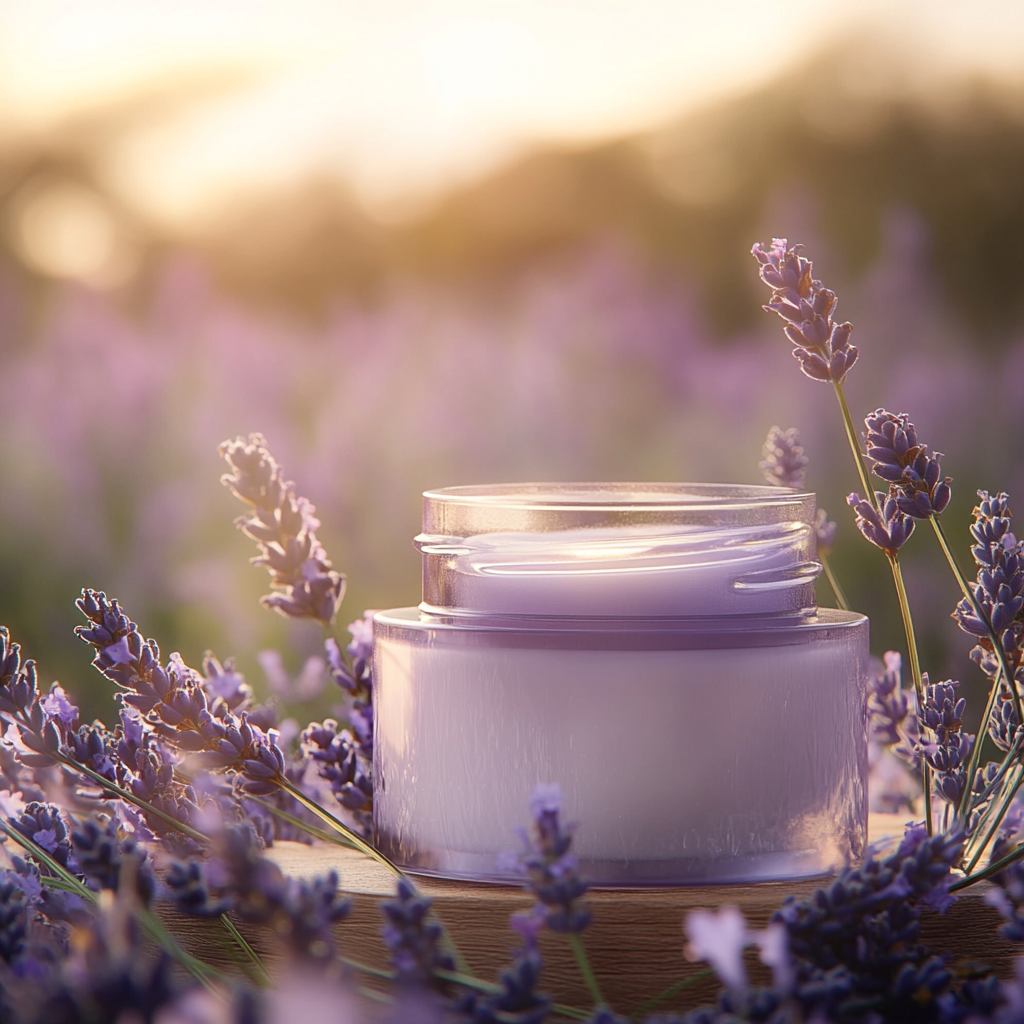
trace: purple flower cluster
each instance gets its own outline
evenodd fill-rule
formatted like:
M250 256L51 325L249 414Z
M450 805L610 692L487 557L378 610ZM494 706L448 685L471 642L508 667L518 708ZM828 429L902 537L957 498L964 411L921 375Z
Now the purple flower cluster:
M230 910L246 921L268 925L279 935L285 938L294 957L318 963L331 962L337 955L332 926L344 919L350 911L350 902L338 893L339 880L335 871L308 881L286 877L277 865L263 855L263 843L251 825L246 823L225 829L218 839L217 857L207 861L173 862L164 878L172 901L182 913L203 917L218 917Z
M575 825L562 826L560 821L561 791L559 785L540 785L534 788L530 804L533 825L529 833L524 829L518 830L523 846L521 852L503 857L503 864L528 878L525 886L539 901L538 914L551 931L575 933L584 930L591 921L591 913L580 901L587 891L587 884L578 876L576 859L571 851Z
M239 499L252 507L251 513L236 520L236 526L259 545L260 553L252 562L266 567L270 573L274 592L260 599L265 606L292 618L311 618L327 625L333 621L345 591L345 577L334 570L315 533L320 524L315 515L315 507L305 498L296 496L294 483L287 481L260 434L251 434L247 440L241 437L221 444L218 451L231 468L231 472L222 476L222 481Z
M1018 542L1011 531L1012 514L1007 493L992 496L986 491L978 491L979 503L974 510L972 554L978 567L973 596L981 617L966 598L962 599L953 614L960 628L976 639L971 657L991 680L1000 679L996 705L989 724L989 734L1002 750L1008 751L1014 741L1019 724L1014 700L1006 678L1001 676L1001 663L1003 659L1015 685L1021 686L1021 667L1024 660L1024 545ZM998 651L989 634L990 626L998 641Z
M751 251L760 266L760 278L773 290L770 302L763 308L778 313L786 323L784 332L794 346L793 354L804 374L812 379L841 384L858 358L858 349L849 342L853 324L835 322L832 315L836 306L836 295L812 277L812 262L800 254L803 247L799 245L789 246L786 238L775 238L767 252L756 242Z
M913 533L915 524L914 519L900 510L897 500L893 495L876 492L878 509L868 500L863 498L857 493L848 494L847 501L856 513L856 525L863 535L869 542L878 547L891 558L895 558L898 552Z
M206 678L187 666L176 654L163 666L156 641L144 639L115 601L109 601L103 593L85 589L77 604L91 624L76 628L77 635L96 650L93 666L119 687L122 702L142 713L144 752L154 785L173 785L173 769L163 743L188 756L190 767L196 770L229 771L236 772L245 791L256 796L272 793L279 787L286 763L276 730L264 731L251 721L246 709L237 715L222 692L223 671ZM232 681L228 695L237 710L248 700L248 688ZM146 731L159 738L162 743L146 743ZM212 671L217 662L208 656L207 667Z
M805 485L806 469L809 461L800 442L800 434L798 428L792 427L784 431L777 426L771 426L762 450L762 460L759 465L762 472L769 483L780 486L802 490Z
M454 971L455 961L442 945L443 930L436 921L430 919L431 900L418 894L412 884L406 878L400 878L397 884L395 898L382 902L381 907L387 922L381 934L390 953L390 958L400 984L427 988L439 984L434 973L439 970Z
M879 409L865 418L867 454L873 461L872 472L890 484L892 496L901 512L916 519L926 519L943 511L951 499L951 478L942 476L940 463L941 453L929 453L927 446L918 441L915 428L906 413L894 414L883 409Z
M966 765L974 745L975 737L962 729L965 698L956 698L957 681L951 681L929 684L926 672L923 676L924 686L924 705L920 718L931 733L931 738L923 744L924 758L934 771L934 784L939 795L954 809L958 806L968 781Z
M333 795L344 807L352 812L364 836L369 837L372 831L372 780L351 732L340 728L334 719L326 719L321 723L312 722L301 734L300 747L303 756L316 765L319 776L330 784Z
M328 665L333 679L347 696L346 716L358 743L360 752L367 762L373 761L373 690L372 661L373 639L372 611L367 611L362 618L351 623L348 628L352 639L346 649L347 658L343 656L336 641L330 637L325 643Z
M800 431L794 427L784 430L774 425L769 431L762 449L762 459L759 466L765 478L770 484L803 490L805 486L805 472L809 461L800 442ZM814 526L818 552L826 554L832 549L838 525L829 519L825 510L818 508Z
M913 702L913 694L902 688L902 659L898 652L888 651L884 656L884 670L869 683L868 710L869 738L873 741L892 748L902 758L915 767L919 760L920 729Z

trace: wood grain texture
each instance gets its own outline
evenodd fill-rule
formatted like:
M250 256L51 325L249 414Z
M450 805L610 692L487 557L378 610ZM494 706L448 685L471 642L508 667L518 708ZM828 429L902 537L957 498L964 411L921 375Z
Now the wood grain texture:
M620 1013L633 1013L654 995L704 970L707 965L687 962L683 955L683 921L690 910L736 904L753 927L763 927L787 895L809 897L824 880L658 889L594 890L587 896L595 918L585 934L585 945L607 1001ZM477 977L494 981L509 962L519 937L507 927L511 913L529 908L533 900L518 887L458 882L422 877L415 881L422 892L433 899L436 912ZM353 904L349 918L338 926L337 937L344 955L374 967L387 969L387 953L379 934L382 920L378 904L394 893L394 879L388 870L355 852L334 846L278 843L267 853L287 874L305 878L336 869ZM1009 977L1019 948L998 936L999 915L983 901L984 885L970 888L945 915L924 911L921 937L938 952L991 965L1001 977ZM591 1002L567 942L560 936L545 934L540 941L545 964L542 988L558 1002L586 1008ZM190 950L218 966L229 966L236 957L218 923L168 915L166 922ZM681 1010L713 1000L719 986L716 978L701 979L662 1007L667 1010ZM273 971L281 962L280 941L269 930L240 925L242 931ZM871 841L902 834L902 817L871 816ZM765 979L764 970L751 953L747 963L753 979Z

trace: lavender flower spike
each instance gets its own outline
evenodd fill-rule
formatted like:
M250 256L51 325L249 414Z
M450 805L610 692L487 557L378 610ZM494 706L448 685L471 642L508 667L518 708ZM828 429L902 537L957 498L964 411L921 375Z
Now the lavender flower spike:
M236 519L236 526L257 543L262 553L251 562L268 567L275 592L260 599L265 606L292 618L312 618L328 625L333 621L345 589L345 577L332 569L330 560L314 534L319 522L315 517L315 508L306 498L295 496L295 484L284 479L282 470L271 455L261 434L251 434L249 438L223 442L218 450L233 471L222 476L222 481L239 499L252 507L252 514Z
M524 848L522 853L501 859L519 873L527 877L526 889L535 895L544 909L547 928L557 932L581 932L590 923L591 913L580 902L588 888L576 872L576 860L571 851L574 825L563 826L560 822L561 793L560 786L539 784L534 788L530 804L531 814L534 820L531 836L524 830L518 830Z
M809 461L800 442L800 434L798 428L792 427L784 431L777 426L772 426L768 433L762 452L763 459L759 467L770 484L797 489L803 489L805 485L805 471Z
M775 238L767 252L756 242L751 251L760 266L760 278L773 289L771 300L764 308L779 314L786 323L784 331L794 346L793 354L805 375L817 380L841 384L858 358L858 349L849 343L852 326L849 322L836 324L832 316L836 303L835 293L826 288L812 276L812 262L801 255L802 245L789 246L786 239Z
M926 519L943 511L948 505L951 495L951 478L942 476L940 464L941 453L936 452L929 454L927 446L918 441L915 428L906 413L894 414L881 408L865 418L868 457L875 460L871 471L892 485L897 503L901 511L915 518Z
M883 550L890 558L894 558L900 549L914 532L914 519L902 512L894 496L877 493L881 511L876 510L870 502L856 493L851 493L846 499L857 515L857 526L868 541Z

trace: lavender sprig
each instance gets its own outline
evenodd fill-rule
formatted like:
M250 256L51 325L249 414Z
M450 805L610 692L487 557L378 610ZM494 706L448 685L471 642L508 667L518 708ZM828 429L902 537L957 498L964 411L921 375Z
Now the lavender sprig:
M848 322L836 324L832 315L836 306L836 295L813 277L812 262L802 255L802 245L789 246L787 239L775 238L767 252L756 242L750 251L759 264L760 278L773 290L770 302L763 307L768 311L775 311L786 323L784 333L794 346L793 353L803 373L813 379L841 385L858 358L858 349L849 342L853 325Z
M770 430L762 450L763 459L760 464L760 469L770 484L798 489L803 489L805 485L805 471L809 461L800 442L800 431L794 427L784 430L774 425ZM825 510L818 508L814 528L818 557L840 608L849 611L850 605L831 567L829 557L838 525L829 519Z
M925 702L920 717L927 728L931 730L934 740L923 744L924 758L934 771L936 791L946 802L947 825L950 810L955 811L960 805L969 777L965 766L974 744L975 737L961 730L966 699L955 697L959 682L951 681L929 684L925 673Z
M894 496L875 492L876 503L869 502L856 493L848 494L847 501L856 514L856 525L866 539L885 553L890 559L894 559L902 547L914 532L914 520L900 509Z
M525 888L538 899L535 912L550 930L566 934L573 948L579 967L596 1005L600 1006L604 1001L579 935L590 923L591 913L582 901L588 887L578 874L576 859L571 850L575 825L562 825L560 819L562 797L559 785L538 784L533 791L529 807L533 821L530 833L521 828L517 830L522 843L521 851L502 856L501 865L527 877Z
M339 728L336 720L326 719L321 723L312 722L301 734L300 746L303 756L315 763L320 777L330 784L332 793L341 805L352 812L365 837L369 838L372 832L372 783L350 731Z
M165 742L191 756L189 764L198 769L235 772L242 778L244 790L257 796L274 792L282 782L286 761L275 730L264 731L250 721L247 710L236 716L218 695L212 709L206 689L207 681L175 655L163 666L156 641L143 639L136 625L121 612L116 601L108 601L104 593L86 590L77 605L92 625L77 627L76 634L97 651L93 665L120 688L123 702L142 711L146 725Z
M235 520L236 526L259 545L260 554L251 560L253 564L265 566L270 571L274 592L261 598L263 605L288 617L313 619L328 627L333 621L345 591L345 577L334 570L315 533L320 524L315 515L315 507L305 498L296 496L294 483L285 481L282 470L271 454L262 435L252 433L247 440L241 437L220 444L218 451L232 469L220 479L238 499L251 506L252 512Z
M771 426L762 449L762 460L759 465L764 476L770 484L797 489L803 489L805 485L806 471L809 461L800 442L800 434L798 428L792 427L784 431L779 426Z
M381 907L387 922L381 934L390 954L390 961L395 969L400 984L425 988L443 986L435 976L436 970L455 971L455 960L442 946L443 930L437 922L429 919L432 900L419 895L408 879L400 878L397 883L396 898L382 902Z
M286 938L293 955L299 959L324 964L336 961L337 953L332 927L348 915L352 904L338 893L338 877L335 872L310 880L299 880L286 877L277 865L262 855L264 846L252 826L246 823L225 830L219 839L217 860L204 863L194 860L173 863L164 878L175 904L183 913L203 917L219 917L230 909L245 921L270 925L276 933Z
M940 463L941 453L929 453L927 446L919 442L915 428L906 413L894 414L883 409L879 409L865 418L867 456L874 461L872 472L893 486L893 495L901 512L916 519L927 519L942 512L947 506L951 497L951 478L942 476Z

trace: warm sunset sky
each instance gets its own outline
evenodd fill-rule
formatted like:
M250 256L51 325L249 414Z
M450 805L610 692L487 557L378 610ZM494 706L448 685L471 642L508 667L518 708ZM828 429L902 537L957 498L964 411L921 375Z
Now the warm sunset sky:
M904 47L910 64L951 70L980 69L995 75L1024 79L1024 1L927 0L375 0L277 0L0 0L0 140L51 127L66 116L160 83L222 83L214 96L162 111L122 139L108 173L153 214L173 218L200 216L242 186L272 184L322 169L343 173L372 208L399 208L402 200L487 169L524 146L541 139L588 140L650 125L702 102L758 83L828 41L872 30Z

